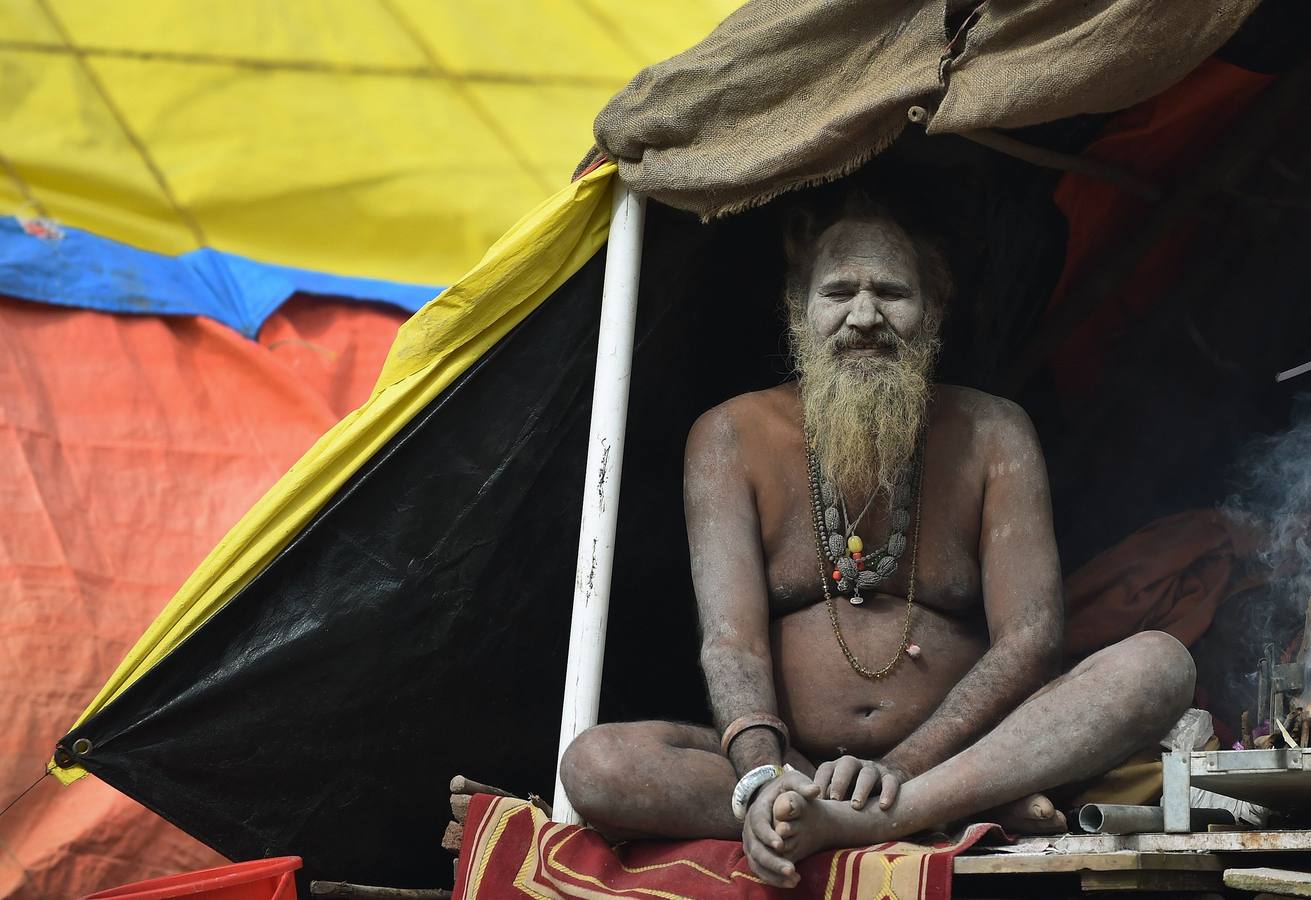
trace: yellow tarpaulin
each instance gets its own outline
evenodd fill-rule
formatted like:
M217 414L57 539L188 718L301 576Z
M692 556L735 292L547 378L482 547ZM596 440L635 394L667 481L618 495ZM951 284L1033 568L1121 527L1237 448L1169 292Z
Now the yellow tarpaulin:
M327 272L422 284L450 284L466 272L515 220L564 184L589 144L595 111L642 66L674 54L702 37L737 4L731 0L667 0L649 5L602 0L277 0L0 0L0 215L46 217L148 250L175 254L206 246L268 262Z

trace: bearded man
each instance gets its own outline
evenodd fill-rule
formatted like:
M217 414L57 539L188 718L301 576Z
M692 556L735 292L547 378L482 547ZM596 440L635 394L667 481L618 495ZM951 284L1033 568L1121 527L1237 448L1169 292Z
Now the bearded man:
M588 823L610 838L741 838L753 869L771 886L796 885L796 861L823 848L865 846L973 816L1027 833L1064 830L1064 818L1041 792L1096 776L1163 736L1190 704L1195 670L1187 650L1170 636L1149 631L1094 654L1060 677L1064 604L1044 460L1031 422L1015 403L967 388L931 383L950 280L941 254L878 207L857 197L826 221L806 220L789 244L788 310L798 381L734 398L702 415L690 432L685 459L685 503L693 578L702 632L701 659L717 729L668 722L606 723L581 734L563 757L560 774L571 801Z

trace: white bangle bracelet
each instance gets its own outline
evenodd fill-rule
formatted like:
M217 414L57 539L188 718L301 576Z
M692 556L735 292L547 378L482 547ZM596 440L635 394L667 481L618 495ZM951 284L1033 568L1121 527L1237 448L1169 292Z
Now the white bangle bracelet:
M733 791L731 804L734 816L740 822L745 820L749 803L761 787L783 774L783 768L776 765L761 765L747 772L737 783Z

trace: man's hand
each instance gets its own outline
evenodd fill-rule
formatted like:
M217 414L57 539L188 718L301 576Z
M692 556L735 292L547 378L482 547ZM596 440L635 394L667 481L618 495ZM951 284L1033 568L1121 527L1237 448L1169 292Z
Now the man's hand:
M814 783L819 789L818 796L835 800L845 800L850 798L853 808L862 809L870 796L877 789L879 793L879 809L888 810L895 801L901 785L910 778L903 769L885 761L863 760L846 754L836 760L821 764L816 771Z
M786 888L796 887L800 877L793 862L785 857L785 840L774 830L773 803L783 791L795 790L812 799L820 796L818 787L807 777L796 771L785 771L783 775L766 784L757 792L750 805L743 826L742 839L745 853L752 870L770 886Z

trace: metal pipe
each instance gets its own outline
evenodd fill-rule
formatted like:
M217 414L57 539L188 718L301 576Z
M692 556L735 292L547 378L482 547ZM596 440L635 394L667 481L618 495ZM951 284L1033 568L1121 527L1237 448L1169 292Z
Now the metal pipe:
M1161 807L1114 804L1088 804L1080 808L1078 815L1078 825L1086 832L1097 834L1125 834L1149 832L1162 832L1164 828L1164 813Z
M1311 372L1311 361L1280 372L1276 374L1275 379L1277 383Z
M1113 804L1087 804L1078 810L1078 824L1083 831L1096 834L1119 834L1162 833L1164 829L1164 812L1161 807ZM1190 823L1192 831L1201 831L1212 825L1234 825L1233 814L1229 810L1206 808L1195 808L1190 811Z
M567 799L558 772L559 759L576 736L597 722L618 509L640 271L645 198L631 191L616 176L607 249L593 399L569 647L553 807L553 821L574 825L582 821Z

